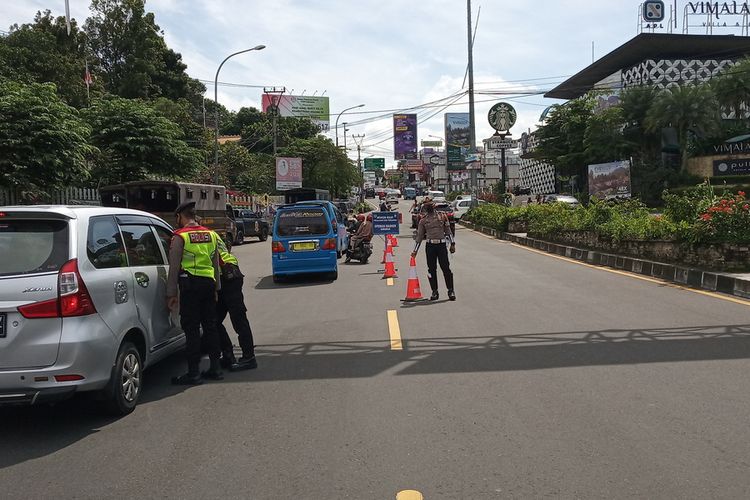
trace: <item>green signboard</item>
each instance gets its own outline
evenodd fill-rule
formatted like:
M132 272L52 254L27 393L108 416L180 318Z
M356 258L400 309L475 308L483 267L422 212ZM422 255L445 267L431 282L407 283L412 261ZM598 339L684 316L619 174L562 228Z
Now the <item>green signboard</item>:
M364 166L365 170L374 171L380 169L385 169L385 158L364 158Z

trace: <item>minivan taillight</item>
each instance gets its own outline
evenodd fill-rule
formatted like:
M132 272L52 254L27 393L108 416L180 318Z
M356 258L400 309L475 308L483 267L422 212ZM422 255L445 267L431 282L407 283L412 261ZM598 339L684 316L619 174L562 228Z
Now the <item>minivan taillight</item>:
M96 310L90 295L80 275L77 264L77 259L72 259L62 266L58 275L58 298L18 307L19 312L26 318L32 319L37 318L71 317L95 314Z
M336 250L337 248L337 240L332 238L328 238L330 239L326 239L323 245L322 249L325 250Z
M281 253L286 251L283 243L279 241L273 241L272 244L272 253Z

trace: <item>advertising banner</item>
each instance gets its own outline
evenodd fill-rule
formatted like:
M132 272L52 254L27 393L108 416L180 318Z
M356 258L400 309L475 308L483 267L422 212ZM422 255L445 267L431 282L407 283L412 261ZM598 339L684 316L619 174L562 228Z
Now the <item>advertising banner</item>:
M329 131L330 127L329 120L330 111L329 104L329 97L325 96L307 96L277 95L263 94L262 99L262 107L264 112L268 113L270 108L276 103L280 116L287 117L308 118L319 127L322 132Z
M417 114L393 114L394 134L394 159L416 159L418 147L417 134Z
M276 159L276 190L285 190L298 188L302 187L302 158L294 158L280 157Z
M745 175L750 174L750 158L742 158L738 159L722 160L715 161L713 166L714 176Z
M454 170L464 170L464 158L468 150L470 143L469 113L445 113L445 130L447 161L447 168L449 171Z
M394 235L399 234L400 230L399 225L399 212L371 212L372 216L373 230L373 235L384 235L389 234Z
M619 197L631 197L630 161L619 161L609 163L590 165L588 167L588 178L589 194L600 199L607 199Z

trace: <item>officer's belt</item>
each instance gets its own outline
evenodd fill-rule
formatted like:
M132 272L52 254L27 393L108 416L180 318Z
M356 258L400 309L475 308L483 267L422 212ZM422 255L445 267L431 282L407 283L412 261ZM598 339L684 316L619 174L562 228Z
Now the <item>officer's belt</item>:
M444 243L447 241L444 239L427 239L426 242L428 243L435 244L439 244Z

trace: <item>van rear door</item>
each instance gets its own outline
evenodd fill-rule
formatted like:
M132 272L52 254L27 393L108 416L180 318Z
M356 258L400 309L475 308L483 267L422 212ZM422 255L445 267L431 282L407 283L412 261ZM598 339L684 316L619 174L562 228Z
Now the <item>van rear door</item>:
M8 212L0 221L0 253L4 256L0 260L0 369L33 368L53 365L57 358L62 329L62 318L56 316L58 290L58 271L70 259L70 222L65 218L55 219L44 213L34 214L26 213L15 216ZM36 303L49 304L50 317L25 318L19 311L19 307Z

